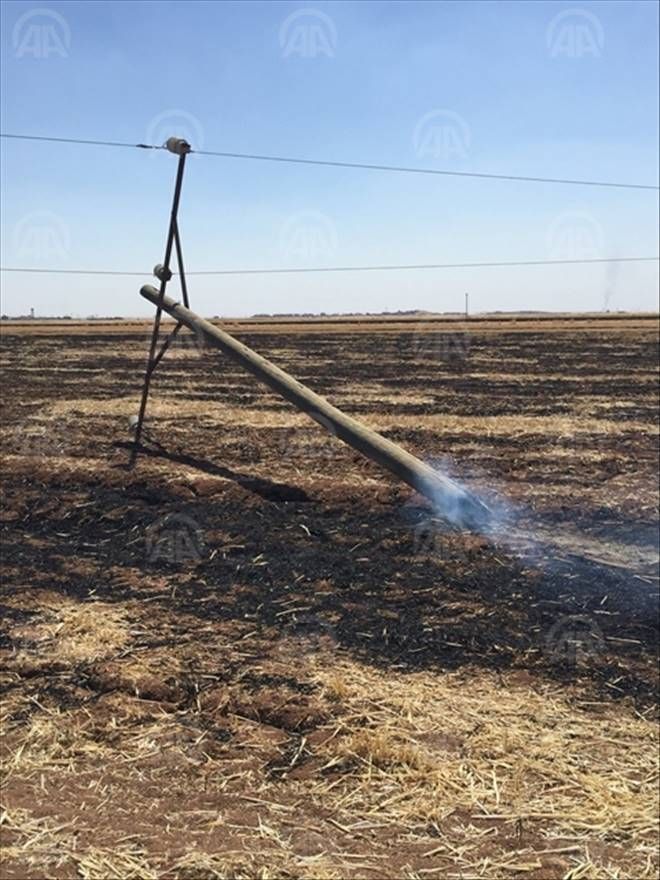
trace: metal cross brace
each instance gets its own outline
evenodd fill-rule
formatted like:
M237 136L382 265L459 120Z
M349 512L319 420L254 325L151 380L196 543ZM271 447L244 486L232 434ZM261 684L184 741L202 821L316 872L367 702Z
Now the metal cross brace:
M163 302L168 281L173 277L170 267L173 246L176 252L176 259L181 286L184 305L188 308L189 302L178 223L178 212L186 158L191 149L190 145L182 138L170 137L166 143L167 149L179 156L169 227L163 264L158 264L154 269L154 274L160 281L159 294L147 362L137 423L135 427L134 443L128 467L133 467L138 455L143 428L144 419L152 375L183 325L179 321L157 351Z

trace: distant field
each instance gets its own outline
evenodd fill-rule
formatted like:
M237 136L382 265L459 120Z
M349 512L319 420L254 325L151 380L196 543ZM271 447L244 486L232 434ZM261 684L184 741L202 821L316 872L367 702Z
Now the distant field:
M504 313L475 315L466 318L461 314L442 315L430 314L413 315L361 316L344 315L320 317L293 316L289 317L209 318L213 323L232 329L257 332L276 326L279 333L301 328L306 332L324 332L337 326L346 331L405 331L414 326L425 327L429 325L437 328L446 325L451 328L477 326L483 331L488 329L499 330L506 327L522 330L531 330L542 327L549 330L584 325L592 329L615 326L626 329L648 328L658 324L658 315L654 313L569 313L565 314ZM41 334L51 332L59 333L63 327L73 333L104 332L140 332L151 325L151 319L93 320L22 320L0 321L0 333L18 333ZM165 322L172 320L165 316Z
M2 323L3 413L0 435L3 486L1 623L3 877L164 878L556 878L657 877L658 331L656 316L526 316L471 319L329 319L322 323L227 321L223 326L347 412L481 492L503 519L498 536L477 536L447 528L420 498L325 432L186 331L158 368L148 412L148 446L134 471L127 470L129 416L137 411L150 323Z

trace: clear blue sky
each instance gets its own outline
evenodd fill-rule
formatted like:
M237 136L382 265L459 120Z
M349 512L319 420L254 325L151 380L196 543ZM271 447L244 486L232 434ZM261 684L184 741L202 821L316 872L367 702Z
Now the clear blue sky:
M472 171L658 183L658 5L654 2L312 2L48 2L3 2L3 131L136 142L164 139L170 133L186 134L196 147ZM448 262L656 255L658 192L518 183L285 165L191 156L181 210L181 228L188 269ZM146 277L162 256L176 158L165 152L3 141L3 265L144 270ZM645 264L439 270L315 275L190 278L194 306L204 314L240 315L263 312L462 308L464 291L470 291L473 309L656 309L658 266ZM137 294L144 279L3 274L3 312L144 315L151 309Z

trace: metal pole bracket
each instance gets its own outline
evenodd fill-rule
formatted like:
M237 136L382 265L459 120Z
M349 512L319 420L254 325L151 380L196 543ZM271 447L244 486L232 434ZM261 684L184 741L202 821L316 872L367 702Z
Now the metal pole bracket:
M135 427L134 443L128 467L134 467L138 454L152 375L181 328L180 321L175 327L157 352L160 326L167 283L172 279L173 275L170 265L173 249L175 249L178 271L182 290L184 305L188 308L189 302L178 223L178 212L186 157L191 151L190 145L184 138L170 137L164 145L168 151L179 156L165 252L164 261L154 266L153 273L160 283L148 357L145 371L140 408Z

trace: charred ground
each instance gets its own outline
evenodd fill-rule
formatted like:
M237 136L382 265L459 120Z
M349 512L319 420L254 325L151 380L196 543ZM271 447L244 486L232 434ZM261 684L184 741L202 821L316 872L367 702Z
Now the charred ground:
M476 536L448 529L425 503L188 335L161 364L149 409L148 442L136 470L127 471L128 417L136 411L148 330L18 331L4 334L3 594L4 834L6 876L328 876L564 876L573 869L583 876L653 876L657 651L657 334L654 322L625 320L572 327L561 324L341 327L308 333L292 327L238 327L239 338L350 413L482 492L502 517L496 534Z

